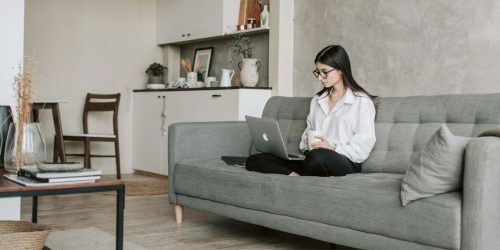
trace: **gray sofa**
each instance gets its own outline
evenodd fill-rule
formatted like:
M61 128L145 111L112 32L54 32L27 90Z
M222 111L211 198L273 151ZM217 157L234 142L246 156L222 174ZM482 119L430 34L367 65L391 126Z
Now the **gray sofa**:
M427 141L444 122L454 134L475 137L484 131L500 126L500 94L483 94L479 95L448 95L381 98L376 121L377 142L369 158L363 165L362 174L342 177L296 177L250 172L243 168L227 165L219 157L223 155L246 156L252 153L251 139L245 122L180 123L169 126L169 201L176 206L177 216L181 216L182 206L208 211L235 219L332 243L364 249L497 249L500 245L500 139L495 137L482 137L471 140L466 149L462 190L415 201L403 208L400 201L400 186L411 155L421 150ZM311 98L293 97L272 97L266 105L262 116L277 119L289 150L297 152L301 133L304 129Z

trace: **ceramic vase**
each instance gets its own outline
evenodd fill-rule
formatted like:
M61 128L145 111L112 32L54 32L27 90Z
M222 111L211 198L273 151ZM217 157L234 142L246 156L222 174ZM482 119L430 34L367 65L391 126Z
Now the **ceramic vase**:
M43 134L39 123L26 123L22 126L18 126L17 123L11 123L7 134L6 143L6 148L4 158L5 169L9 172L16 173L20 167L35 165L44 161L46 152L46 146ZM20 131L21 129L21 133L17 133Z
M164 84L163 76L156 76L150 75L148 78L148 84Z
M261 13L260 14L260 23L261 27L268 28L269 28L269 13L267 5L264 5L264 7Z
M255 87L257 84L259 80L259 74L258 72L261 66L261 63L256 59L251 58L242 59L242 62L239 63L238 66L240 69L240 80L242 85L246 87Z

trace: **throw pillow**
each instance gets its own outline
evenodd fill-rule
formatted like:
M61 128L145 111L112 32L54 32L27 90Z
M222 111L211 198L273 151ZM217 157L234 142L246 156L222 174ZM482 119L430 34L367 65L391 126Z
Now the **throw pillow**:
M443 193L454 191L460 189L462 184L463 162L465 148L471 138L453 135L446 125L442 125L438 131L433 135L424 147L423 150L410 159L410 164L401 185L401 201L403 206L406 206L409 202Z
M497 129L492 129L484 132L479 135L479 137L489 136L493 136L500 137L500 128L495 128Z

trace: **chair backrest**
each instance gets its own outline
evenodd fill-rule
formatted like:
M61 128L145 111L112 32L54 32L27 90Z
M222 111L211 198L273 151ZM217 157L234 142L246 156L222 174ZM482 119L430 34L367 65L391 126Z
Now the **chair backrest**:
M113 112L113 129L114 135L118 137L118 116L119 104L121 95L120 93L114 94L98 94L88 93L87 95L83 113L83 125L84 133L89 133L88 118L90 112Z
M500 127L500 94L458 94L456 95L419 96L381 98L375 123L377 141L369 157L363 165L363 172L405 173L411 156L422 150L426 143L442 124L446 124L455 135L474 137L487 130ZM263 112L263 117L269 117L277 120L284 138L287 149L291 152L297 152L302 133L307 125L305 121L309 111L311 98L297 97L272 97L267 102Z
M11 110L10 106L8 106L0 105L0 164L4 164L4 156L6 140L9 124L13 122L13 119Z

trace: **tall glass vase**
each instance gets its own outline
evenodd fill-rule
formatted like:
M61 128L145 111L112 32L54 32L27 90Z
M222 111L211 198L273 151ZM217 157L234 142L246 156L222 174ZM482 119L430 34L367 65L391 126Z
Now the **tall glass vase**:
M15 123L11 123L7 135L4 159L5 169L12 173L16 173L20 167L26 166L35 165L44 161L46 154L46 146L43 134L39 123L25 123L22 127Z

